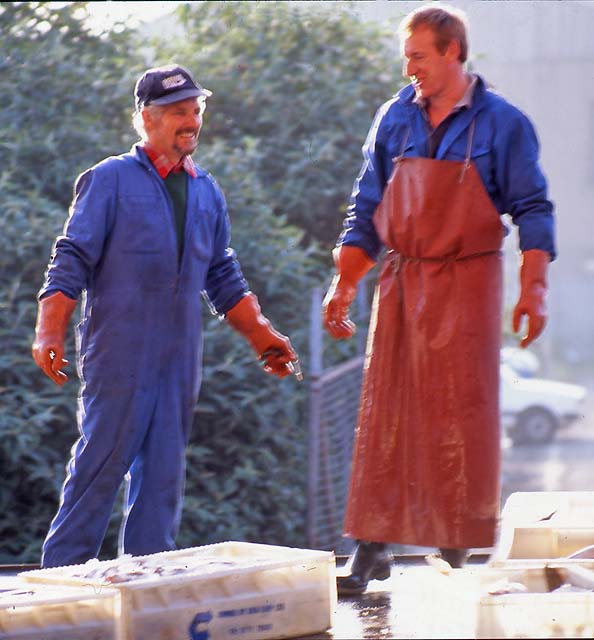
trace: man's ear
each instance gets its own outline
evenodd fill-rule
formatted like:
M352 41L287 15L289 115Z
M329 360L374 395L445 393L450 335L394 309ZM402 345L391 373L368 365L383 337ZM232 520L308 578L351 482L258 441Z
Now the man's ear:
M453 62L459 59L461 51L460 41L456 39L452 39L449 43L446 49L445 53L446 59L447 57L448 62Z
M151 115L149 110L145 109L141 111L141 117L142 117L145 130L148 131L152 124L153 119Z

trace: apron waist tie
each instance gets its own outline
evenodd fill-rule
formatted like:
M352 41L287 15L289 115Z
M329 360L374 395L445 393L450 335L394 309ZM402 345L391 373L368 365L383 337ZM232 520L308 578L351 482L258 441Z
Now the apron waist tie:
M459 257L448 256L440 257L418 257L406 256L392 249L387 252L386 256L386 260L390 262L393 270L396 275L404 262L416 264L421 263L451 263L473 259L484 257L490 255L501 255L501 250L494 250L477 253Z

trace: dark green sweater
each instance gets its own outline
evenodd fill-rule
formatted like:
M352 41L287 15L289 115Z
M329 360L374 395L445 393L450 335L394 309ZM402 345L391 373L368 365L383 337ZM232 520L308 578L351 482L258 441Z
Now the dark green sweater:
M177 238L178 254L178 262L180 262L183 253L187 198L187 174L184 170L177 173L170 172L164 181L172 200Z

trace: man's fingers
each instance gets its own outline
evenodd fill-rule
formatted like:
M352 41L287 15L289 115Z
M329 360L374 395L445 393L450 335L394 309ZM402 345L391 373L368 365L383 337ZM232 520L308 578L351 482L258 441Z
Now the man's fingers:
M521 339L520 344L521 348L525 348L537 338L539 337L543 330L545 325L545 319L540 316L528 316L528 327L527 334Z
M52 371L50 377L57 385L61 386L65 384L65 383L68 379L68 377L64 372L60 371L54 372L56 371Z
M63 358L59 352L57 353L55 349L50 347L41 348L37 345L33 345L33 357L36 363L43 372L58 385L61 386L68 380L68 377L62 370L69 362Z
M266 372L274 374L281 378L294 374L298 380L302 380L303 377L296 352L291 348L287 348L286 352L280 349L266 351L260 358L264 362L263 367Z
M520 347L525 348L537 338L539 337L543 330L547 319L541 315L530 313L527 310L517 309L514 311L512 323L514 333L519 333L520 331L523 317L526 316L526 322L527 326L525 335L520 340Z
M62 358L59 359L53 351L53 355L54 356L50 355L50 362L49 371L46 371L47 375L57 384L61 386L68 380L68 376L61 370L69 363L66 359Z
M349 339L355 334L356 326L350 319L348 313L348 307L337 304L332 300L323 310L323 323L326 330L333 339Z
M356 326L349 318L339 321L330 321L326 324L326 328L329 334L335 339L348 339L352 337L356 330Z
M278 377L283 378L290 375L294 372L291 366L291 362L282 362L275 360L269 359L265 361L263 368L265 372L275 375Z
M276 376L280 378L286 377L292 374L292 372L286 364L281 368L274 366L265 365L264 370L265 372Z

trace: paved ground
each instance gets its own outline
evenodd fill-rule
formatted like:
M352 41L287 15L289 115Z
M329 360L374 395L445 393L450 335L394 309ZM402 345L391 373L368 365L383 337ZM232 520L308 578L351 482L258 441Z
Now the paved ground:
M385 640L395 638L475 638L477 598L480 591L479 574L483 567L472 565L469 569L457 570L446 576L426 564L422 558L409 559L405 562L397 560L393 567L391 578L382 582L372 581L364 595L339 599L333 628L328 633L311 636L307 640L317 639L349 640L362 639Z
M501 574L483 564L471 564L445 575L421 561L412 564L400 564L397 558L390 580L371 583L365 595L339 599L333 628L327 633L310 636L307 640L344 640L367 639L371 640L448 638L453 639L480 638L561 638L594 637L594 593L569 591L562 593L547 593L545 566L523 570L518 573L530 588L530 592L497 596L489 595L488 591L501 581ZM533 580L526 580L529 571Z

